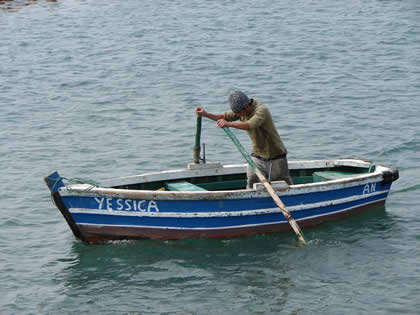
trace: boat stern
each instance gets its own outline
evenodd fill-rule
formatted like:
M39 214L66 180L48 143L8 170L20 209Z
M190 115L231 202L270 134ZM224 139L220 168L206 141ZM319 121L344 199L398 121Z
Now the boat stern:
M385 185L390 184L395 181L399 178L399 172L397 168L392 167L388 167L388 169L384 171L383 172L383 178L382 185Z

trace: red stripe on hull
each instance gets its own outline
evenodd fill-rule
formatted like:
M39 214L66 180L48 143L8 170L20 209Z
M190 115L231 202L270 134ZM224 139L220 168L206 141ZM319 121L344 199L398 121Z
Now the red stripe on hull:
M291 231L291 226L286 222L282 223L272 224L258 226L220 229L170 229L156 228L100 226L77 224L79 229L85 242L92 243L103 242L112 240L133 239L174 239L197 238L233 238L249 236L260 234L266 234ZM300 228L312 227L327 221L340 219L348 216L354 214L384 205L386 200L382 200L371 204L332 214L308 219L301 220L297 222Z

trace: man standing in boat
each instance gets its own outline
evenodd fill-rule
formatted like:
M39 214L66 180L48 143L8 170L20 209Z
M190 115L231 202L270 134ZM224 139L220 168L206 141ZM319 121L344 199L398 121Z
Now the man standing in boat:
M293 184L288 170L287 155L287 151L275 127L269 110L262 104L253 99L249 99L247 95L240 91L234 91L228 98L231 110L220 114L215 114L207 112L203 107L196 107L196 115L206 117L217 122L219 127L230 127L247 131L252 143L252 151L251 156L258 168L268 180L275 181L284 180L289 184ZM247 188L252 188L254 183L260 182L254 170L248 164L247 175L248 179Z

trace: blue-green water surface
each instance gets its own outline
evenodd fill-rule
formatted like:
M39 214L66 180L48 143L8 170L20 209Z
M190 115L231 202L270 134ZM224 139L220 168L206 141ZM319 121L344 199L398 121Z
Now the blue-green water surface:
M420 307L420 221L419 216L420 168L420 4L417 0L221 1L191 1L139 0L114 1L68 0L0 1L0 161L2 166L0 188L0 314L58 313L126 314L418 314ZM52 204L48 190L41 179L56 168L63 176L99 179L184 167L191 160L195 129L194 107L201 105L213 113L227 110L227 95L237 88L268 106L289 152L289 160L359 157L399 168L401 178L393 185L386 207L304 231L310 245L302 248L293 233L228 240L150 240L119 242L102 245L86 245L76 240L59 212ZM226 136L212 121L204 120L202 134L208 160L229 163L242 162L242 158ZM245 132L234 131L244 146L251 146Z

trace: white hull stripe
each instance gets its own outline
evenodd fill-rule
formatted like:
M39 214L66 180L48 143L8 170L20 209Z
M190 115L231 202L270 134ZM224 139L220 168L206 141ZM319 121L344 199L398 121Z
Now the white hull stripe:
M178 212L156 212L134 211L103 210L82 208L70 208L69 211L73 214L87 214L108 215L123 216L146 217L182 218L198 218L221 217L244 216L279 213L282 211L277 207L271 208L252 210L237 211L211 212L180 213ZM389 190L386 190L363 195L359 195L345 198L316 203L286 207L290 212L294 212L311 209L337 205L349 202L360 200L378 195L384 194L389 192Z
M186 228L182 227L157 226L128 225L99 224L85 223L77 223L77 225L82 226L89 226L110 227L133 228L155 229L178 230L219 230L239 228L255 227L272 225L277 224L288 224L288 221L280 221L274 222L255 224L237 225L232 226L214 227L204 227L194 228L190 227ZM326 217L335 214L348 211L359 207L386 200L386 198L381 199L355 206L336 211L318 215L310 216L303 218L294 220L298 222L316 218L321 217Z

